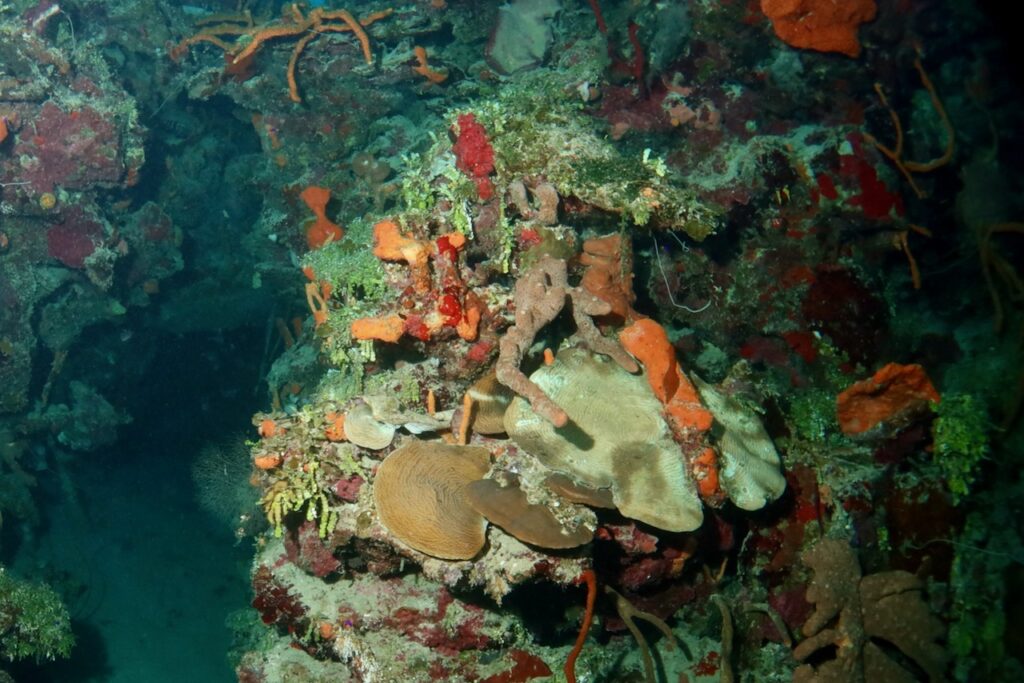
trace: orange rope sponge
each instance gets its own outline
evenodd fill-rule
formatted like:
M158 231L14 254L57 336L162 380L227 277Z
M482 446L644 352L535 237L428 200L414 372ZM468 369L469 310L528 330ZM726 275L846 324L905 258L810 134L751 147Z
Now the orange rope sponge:
M373 57L368 36L363 28L347 10L341 9L336 12L335 16L345 22L345 23L357 37L361 45L365 60L367 64L373 64Z
M563 670L568 683L576 683L575 670L575 663L585 643L593 618L597 594L597 581L595 572L591 569L586 569L577 581L587 584L587 593L585 611L577 639L565 663Z
M854 58L859 56L861 48L857 34L860 24L873 20L877 12L876 0L761 0L761 9L771 21L776 35L782 40L793 47L824 52L838 52Z
M305 292L308 305L313 316L315 327L318 327L327 321L329 314L329 308L325 298L316 283L311 282L305 284Z
M623 347L643 364L650 385L654 394L665 407L665 411L676 429L706 432L712 426L713 416L701 403L694 386L678 366L674 349L664 329L652 319L644 318L634 322L619 333L619 340Z
M920 57L921 49L919 45L914 45L919 54L914 63L922 84L928 93L933 107L939 118L945 133L946 145L941 155L929 161L921 162L903 159L904 133L900 117L890 105L880 83L875 83L874 88L881 103L889 112L895 134L895 142L893 147L886 146L868 132L864 132L865 139L872 144L884 155L891 160L906 179L918 198L925 198L925 193L916 182L913 174L930 172L947 164L952 160L955 148L955 130L932 82L925 71Z
M445 81L448 76L447 72L431 69L428 63L426 49L420 45L414 48L414 54L417 60L417 65L412 67L413 71L427 79L432 84L439 84Z
M310 42L322 34L350 32L357 37L367 64L373 64L373 56L366 27L391 15L394 10L388 9L372 13L359 20L346 10L342 9L330 11L318 8L305 15L297 4L290 5L291 15L257 27L248 13L235 17L213 26L206 25L196 34L171 47L168 53L172 60L177 61L185 55L191 46L200 43L210 43L225 51L229 57L229 68L246 64L265 43L279 39L293 38L297 40L289 60L287 74L290 98L297 103L302 101L299 91L295 72L301 55Z

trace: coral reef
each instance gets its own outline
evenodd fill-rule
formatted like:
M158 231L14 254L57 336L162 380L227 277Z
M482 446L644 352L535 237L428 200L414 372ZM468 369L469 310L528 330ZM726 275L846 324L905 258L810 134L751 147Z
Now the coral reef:
M246 405L252 428L228 441L189 445L196 500L253 549L251 608L233 661L239 681L791 681L1020 680L1019 476L1022 405L1021 214L1019 96L998 70L999 36L965 2L786 0L734 3L411 0L403 5L151 0L0 1L0 520L6 554L44 525L55 487L73 496L72 467L85 467L149 412L177 434L228 432L225 405ZM53 593L0 572L0 656L19 659L66 655L68 619ZM217 390L155 406L140 400L169 340L188 347L199 339L212 362L171 372L200 376ZM227 373L232 361L246 364L244 380Z
M457 24L461 35L490 36L489 66L511 77L487 99L442 108L428 135L388 162L379 183L395 168L397 191L389 200L331 214L325 193L314 207L317 222L343 221L347 232L306 245L306 289L312 320L273 369L274 408L253 423L273 422L253 449L254 477L278 540L266 540L253 569L258 605L280 634L328 668L339 660L352 678L519 680L563 667L567 678L615 679L608 659L629 647L625 666L652 680L657 676L647 640L632 619L648 619L681 647L659 649L664 673L700 681L719 673L728 680L774 668L786 680L884 680L902 660L880 655L872 638L889 639L930 676L942 676L940 623L919 596L923 585L896 566L917 569L923 557L906 549L929 533L913 523L915 504L935 507L977 480L976 442L986 430L947 396L939 367L918 354L894 354L891 311L903 301L862 264L890 253L862 224L892 236L907 260L892 282L917 284L922 270L909 249L906 207L882 146L847 118L746 128L761 87L749 81L727 96L696 76L696 64L726 63L693 33L693 60L647 54L671 44L646 24L658 14L592 3L599 39L558 41L583 19L564 8L552 24L553 3L514 3L476 24ZM810 28L813 42L789 36L778 6L764 10L789 45L857 56L874 2ZM516 604L556 590L560 606L581 582L589 589L581 639L570 644L575 621L551 607L546 640ZM460 80L455 53L431 48L429 64L445 63L446 77L433 79L420 41L405 66L432 85L416 95L444 99ZM599 654L586 634L596 611L606 633L633 632L637 646L615 634ZM720 30L739 13L691 9L686 21ZM249 653L243 668L265 677L285 660L279 655ZM379 594L390 615L369 618L351 603L359 593ZM528 19L537 38L511 56L504 41ZM375 657L381 637L416 655L398 661ZM422 605L401 586L415 579L438 603ZM298 359L308 345L329 369L319 374ZM928 632L917 642L893 618L899 613ZM676 136L693 146L666 153L659 136ZM781 83L770 86L796 102L805 91ZM361 154L356 175L366 179L374 157ZM956 534L959 522L952 514L938 533ZM926 454L933 435L948 460ZM314 185L345 193L328 175ZM845 537L872 548L857 557ZM503 638L488 630L493 619L504 624ZM335 577L360 586L338 589Z

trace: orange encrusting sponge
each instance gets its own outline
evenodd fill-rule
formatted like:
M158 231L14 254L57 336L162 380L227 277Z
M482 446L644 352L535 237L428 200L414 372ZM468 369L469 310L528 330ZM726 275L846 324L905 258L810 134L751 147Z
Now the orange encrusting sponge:
M859 56L861 48L857 34L860 24L871 21L875 18L877 11L876 0L761 0L761 9L771 21L776 35L782 40L793 47L824 52L837 52L855 58Z
M916 364L906 365L889 363L874 374L871 378L855 383L837 396L837 418L843 434L852 435L865 433L882 423L893 421L918 410L930 403L938 403L942 398L921 366Z

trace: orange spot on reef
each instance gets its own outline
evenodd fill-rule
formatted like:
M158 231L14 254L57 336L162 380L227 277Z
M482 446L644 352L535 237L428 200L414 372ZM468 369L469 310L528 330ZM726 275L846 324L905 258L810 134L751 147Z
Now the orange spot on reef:
M263 420L262 420L258 428L259 435L264 438L269 438L279 434L283 434L284 430L279 427L273 419L268 418Z
M253 461L255 466L260 469L265 470L276 468L281 464L282 460L281 456L277 454L269 454L267 455L257 456Z
M325 436L329 441L334 442L345 441L347 438L344 427L345 419L345 413L327 412L325 417L328 423L325 429Z
M908 365L889 363L868 379L856 383L837 396L837 418L843 432L848 435L862 434L882 423L896 420L925 407L929 403L938 403L941 398L922 366L916 364Z
M331 195L330 190L315 186L309 186L299 196L314 214L315 219L309 226L306 233L307 243L310 249L318 249L328 242L341 240L345 232L339 226L328 219L326 215L326 207Z
M351 334L354 339L364 340L375 339L386 342L394 343L400 339L405 330L405 322L399 315L391 315L379 318L360 318L351 323Z
M844 0L840 2L833 0L761 0L761 9L770 20L777 37L793 47L824 52L837 52L855 58L859 56L861 48L857 33L860 24L873 20L877 12L876 0Z

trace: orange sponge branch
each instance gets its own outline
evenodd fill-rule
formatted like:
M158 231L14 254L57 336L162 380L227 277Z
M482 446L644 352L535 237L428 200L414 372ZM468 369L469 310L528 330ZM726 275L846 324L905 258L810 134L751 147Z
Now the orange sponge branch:
M288 63L287 74L290 98L297 103L302 101L297 84L296 73L298 62L305 48L316 38L325 33L354 33L359 43L366 64L373 64L373 54L369 37L365 29L372 24L388 17L393 13L392 9L377 11L358 20L346 9L328 10L317 8L306 15L298 5L293 3L290 8L290 14L281 20L261 25L254 25L251 15L245 14L234 20L227 20L212 26L206 26L194 35L183 40L169 50L169 56L176 61L186 54L192 45L205 42L217 46L231 57L230 66L236 66L253 57L267 42L288 38L297 39Z
M585 643L593 619L597 593L597 581L595 572L591 569L587 569L581 575L579 581L585 583L587 587L586 607L581 627L573 648L568 656L563 668L567 683L576 683L575 670L575 663Z
M673 427L680 431L690 431L705 432L711 428L713 416L702 404L694 386L678 366L674 349L664 329L655 321L645 318L637 321L622 330L619 334L619 340L623 347L644 365L649 383L655 395L665 407L665 411Z
M414 72L424 77L431 84L439 84L445 81L448 76L448 72L434 70L429 65L425 48L421 46L416 46L413 51L418 63L412 67Z

